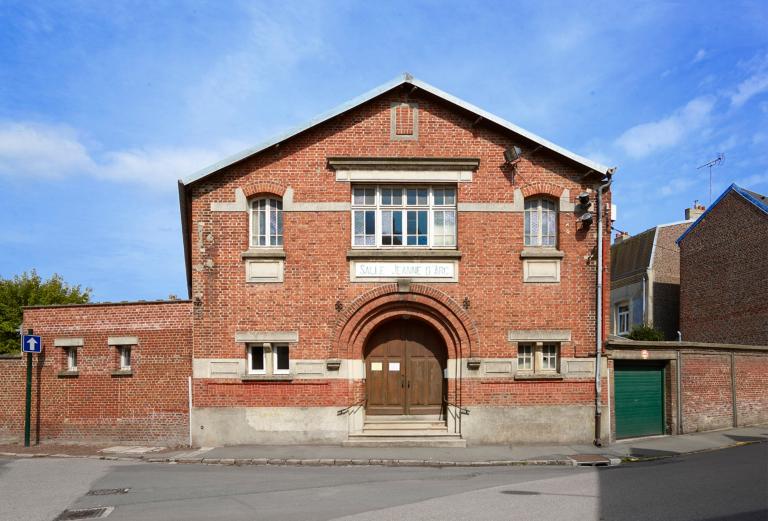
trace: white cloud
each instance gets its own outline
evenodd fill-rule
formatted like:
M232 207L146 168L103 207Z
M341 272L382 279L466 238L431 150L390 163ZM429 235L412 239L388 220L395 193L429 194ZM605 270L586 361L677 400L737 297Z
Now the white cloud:
M701 180L691 176L689 177L679 177L668 180L659 190L660 195L666 197L678 194L699 183Z
M694 57L692 61L692 63L696 63L702 61L707 55L707 54L706 50L702 48L698 50Z
M75 172L91 170L94 165L85 147L79 142L75 130L65 126L50 126L27 122L0 122L0 175L46 177L55 177Z
M175 147L149 147L124 150L107 151L98 157L83 144L74 129L66 126L45 125L26 122L0 122L0 176L24 178L40 178L85 175L118 182L135 183L162 190L174 188L176 179L187 176L244 147L241 143L227 142L209 148Z
M740 107L753 97L764 92L768 91L768 72L762 72L753 75L742 82L737 87L735 93L731 95L731 104L735 107Z
M641 124L628 129L616 140L616 144L630 156L636 158L644 157L658 150L676 145L692 132L706 125L713 110L715 101L713 97L703 96L692 100L683 107L677 110L671 115L657 121Z

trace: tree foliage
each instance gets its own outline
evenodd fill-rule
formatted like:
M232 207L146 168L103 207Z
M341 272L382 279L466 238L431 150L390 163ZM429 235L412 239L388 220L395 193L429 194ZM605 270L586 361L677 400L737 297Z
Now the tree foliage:
M52 275L50 279L43 281L34 269L30 273L25 272L8 279L0 277L0 354L14 353L20 351L20 338L18 330L22 321L22 310L23 306L62 304L73 304L90 302L91 288L81 289L81 285L70 285L64 282L63 278L57 274Z
M632 329L627 338L634 340L657 341L662 341L666 339L663 332L655 328L643 325L635 325Z

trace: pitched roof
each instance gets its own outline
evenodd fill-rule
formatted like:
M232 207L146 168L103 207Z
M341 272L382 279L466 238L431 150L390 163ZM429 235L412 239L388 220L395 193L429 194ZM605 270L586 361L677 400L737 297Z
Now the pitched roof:
M611 246L611 281L617 281L646 271L650 264L657 228L653 227L638 234L624 239L617 243Z
M743 188L733 182L699 217L675 242L679 245L684 238L707 216L712 209L716 207L725 196L732 192L738 195L748 202L752 204L768 217L768 197L763 195Z
M325 122L387 92L404 85L409 85L425 91L452 104L470 112L477 116L503 127L571 160L599 173L607 173L613 169L572 152L518 126L439 89L406 73L336 107L328 112L314 118L306 123L273 138L265 142L242 151L206 167L179 181L180 185L188 185L196 182L224 168L265 150L309 129Z

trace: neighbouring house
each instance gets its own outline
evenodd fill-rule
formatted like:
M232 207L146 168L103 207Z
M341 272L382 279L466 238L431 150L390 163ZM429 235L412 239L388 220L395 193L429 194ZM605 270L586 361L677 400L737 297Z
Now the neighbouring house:
M659 225L633 236L619 232L611 248L611 333L617 336L627 336L635 325L643 325L659 329L668 340L678 339L680 278L679 269L679 249L675 241L704 211L704 207L696 203L685 211L685 221Z
M42 385L36 423L40 438L134 440L193 444L206 446L245 443L339 443L364 445L422 435L416 442L460 447L467 443L590 442L595 432L596 281L598 269L608 272L610 225L606 219L603 266L596 266L597 215L610 205L610 191L603 193L603 208L597 208L596 192L614 170L582 157L406 74L344 105L293 132L226 159L178 182L189 300L26 308L23 327L42 336L44 355L36 359L36 378ZM10 409L0 414L0 427L18 433L16 398L23 361L3 361L0 395ZM599 403L603 433L608 434L608 397L604 392ZM601 321L607 321L610 280L606 280ZM608 361L601 359L601 374L607 375Z
M732 184L717 199L676 241L680 248L681 305L680 321L683 339L688 341L759 345L768 345L768 243L768 197Z

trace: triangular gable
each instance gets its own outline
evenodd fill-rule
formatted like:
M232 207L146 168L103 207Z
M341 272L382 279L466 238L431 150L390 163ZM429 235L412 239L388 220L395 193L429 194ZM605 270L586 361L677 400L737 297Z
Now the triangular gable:
M744 189L734 183L733 183L710 205L688 229L676 240L676 244L679 246L681 242L705 217L710 211L716 207L725 196L732 192L737 194L745 200L755 206L765 214L768 215L768 204L764 201L764 197Z
M265 142L228 157L201 170L184 179L179 180L180 185L189 185L205 178L226 167L259 153L296 135L308 130L371 100L404 84L408 84L425 91L447 102L472 113L476 116L492 122L537 144L586 167L598 173L605 174L615 170L572 152L516 125L445 92L425 82L416 79L406 73L355 98L340 105L328 112L314 118L304 124Z

